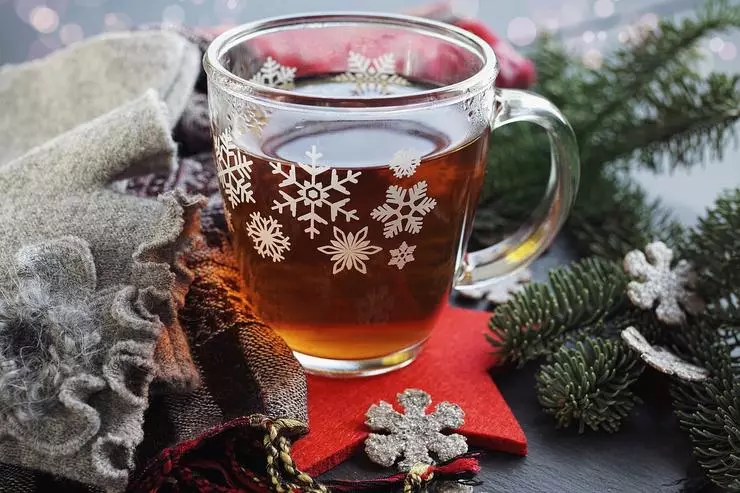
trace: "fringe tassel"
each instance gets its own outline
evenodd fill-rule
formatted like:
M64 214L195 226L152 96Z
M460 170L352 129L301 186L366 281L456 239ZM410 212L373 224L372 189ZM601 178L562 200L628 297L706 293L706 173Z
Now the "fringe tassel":
M419 493L432 479L450 481L471 480L480 470L477 452L461 456L443 464L430 466L421 464L413 467L409 473L400 473L384 478L371 480L351 481L336 480L330 481L325 484L332 492L343 493L359 492L370 493L385 493L389 491L398 490L404 493Z

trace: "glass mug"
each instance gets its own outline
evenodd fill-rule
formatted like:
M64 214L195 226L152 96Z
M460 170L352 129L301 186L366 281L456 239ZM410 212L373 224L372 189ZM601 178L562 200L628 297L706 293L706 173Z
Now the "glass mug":
M256 314L282 336L308 372L332 375L373 375L405 366L418 354L454 288L463 291L482 287L532 262L551 242L573 206L579 177L579 160L574 134L562 114L544 98L527 92L495 88L499 62L489 45L471 33L443 23L408 16L355 13L322 13L274 18L236 27L215 38L205 56L215 160L226 214L235 249ZM498 244L477 252L465 252L484 175L491 130L519 120L541 125L549 134L552 150L551 178L542 203L524 226Z

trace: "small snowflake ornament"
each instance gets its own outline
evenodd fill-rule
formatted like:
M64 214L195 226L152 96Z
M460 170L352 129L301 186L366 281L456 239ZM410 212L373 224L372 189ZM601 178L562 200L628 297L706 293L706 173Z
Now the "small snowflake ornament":
M432 452L440 462L445 462L468 451L466 439L460 434L443 435L442 430L459 428L463 423L464 412L458 405L447 402L439 403L431 414L424 414L431 401L431 397L424 391L417 389L408 389L396 396L398 401L404 409L403 415L396 411L391 404L383 401L370 407L366 414L366 423L373 431L385 431L389 434L371 433L365 441L365 449L371 461L386 467L391 467L400 457L404 458L397 464L400 471L408 471L416 464L426 464L430 465L436 463L428 453Z
M485 298L496 305L506 303L511 300L512 296L524 290L525 286L532 281L533 277L531 270L524 267L490 285L480 288L470 290L458 291L462 296L475 299L480 299Z
M663 347L657 346L652 346L635 327L628 327L622 331L621 336L625 343L636 352L640 354L642 360L652 367L664 374L671 375L685 381L701 381L707 379L709 375L709 371L704 368L690 363L677 356Z
M696 282L696 275L689 263L683 260L679 261L675 268L671 269L673 251L662 242L653 242L646 247L645 254L638 250L629 252L624 259L624 269L635 280L629 283L627 289L627 294L634 305L645 310L652 309L657 300L656 314L659 320L670 325L679 325L685 321L685 314L681 307L689 313L694 314L698 313L704 309L704 302L688 288L693 288Z

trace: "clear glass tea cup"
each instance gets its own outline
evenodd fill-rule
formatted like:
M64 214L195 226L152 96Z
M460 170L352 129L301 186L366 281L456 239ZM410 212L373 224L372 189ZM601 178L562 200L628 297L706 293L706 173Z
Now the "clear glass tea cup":
M496 88L497 59L489 45L473 34L450 25L410 16L355 13L320 13L269 19L233 28L216 38L205 55L215 159L226 213L241 268L256 312L286 340L303 366L310 372L339 376L379 374L409 364L421 350L453 288L462 291L481 288L529 264L549 246L568 215L576 195L580 164L574 134L563 116L548 100L528 92ZM465 252L485 171L487 152L497 152L490 131L513 122L532 122L545 128L551 140L551 177L541 203L524 226L499 243L479 251Z

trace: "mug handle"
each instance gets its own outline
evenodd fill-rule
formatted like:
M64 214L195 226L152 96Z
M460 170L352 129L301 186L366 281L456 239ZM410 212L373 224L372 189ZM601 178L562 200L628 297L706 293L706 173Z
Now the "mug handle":
M496 244L481 250L467 253L464 258L462 271L455 285L455 289L462 292L471 291L493 284L514 271L530 264L550 245L566 220L576 197L580 175L580 164L579 153L574 132L562 113L550 102L542 96L526 91L497 88L495 102L501 106L494 115L491 126L493 131L505 125L516 122L530 122L542 126L548 133L551 149L551 172L544 198L524 225L510 236Z

